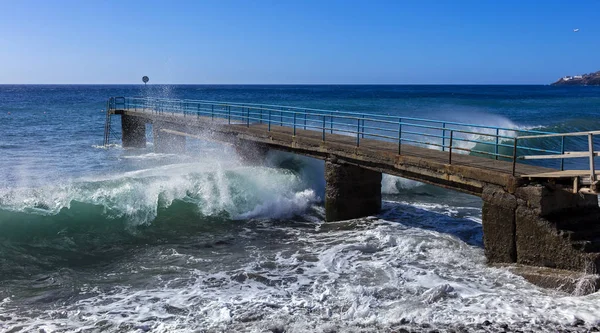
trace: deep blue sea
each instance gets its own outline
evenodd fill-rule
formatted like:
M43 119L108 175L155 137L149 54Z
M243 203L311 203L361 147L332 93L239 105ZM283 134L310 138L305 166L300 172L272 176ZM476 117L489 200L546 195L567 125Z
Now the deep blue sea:
M380 215L342 223L324 223L324 162L281 152L270 152L263 165L246 165L230 147L214 142L194 142L184 155L154 153L150 134L147 149L123 149L120 144L120 119L114 116L110 149L102 146L107 98L114 96L145 96L284 105L434 119L503 127L558 132L600 130L600 87L504 86L464 86L242 85L0 85L0 332L397 332L403 328L416 331L528 331L589 330L600 324L600 294L577 296L536 287L503 268L487 267L482 245L481 199L385 174L382 184L384 203ZM572 140L566 150L585 150L586 140ZM569 161L569 165L586 167L585 161Z

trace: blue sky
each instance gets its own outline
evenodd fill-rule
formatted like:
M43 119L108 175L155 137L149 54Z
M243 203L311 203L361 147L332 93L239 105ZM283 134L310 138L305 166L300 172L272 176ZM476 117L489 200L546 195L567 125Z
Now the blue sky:
M228 84L518 84L547 84L564 75L584 73L600 70L600 0L579 1L486 1L408 1L230 1L226 0L168 1L26 1L0 0L0 83L140 83L142 75L148 75L153 83Z

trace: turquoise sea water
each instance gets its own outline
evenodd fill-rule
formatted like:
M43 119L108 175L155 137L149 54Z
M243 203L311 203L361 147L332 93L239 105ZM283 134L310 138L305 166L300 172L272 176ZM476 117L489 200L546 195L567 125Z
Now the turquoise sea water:
M573 296L535 287L505 270L487 267L481 246L480 199L385 175L382 187L385 194L384 210L378 216L352 221L352 226L323 223L323 162L284 153L271 152L263 166L245 165L229 147L212 142L194 142L186 155L155 154L149 137L148 149L123 150L119 144L118 117L114 121L111 149L102 148L106 98L113 96L142 96L261 103L428 118L510 128L565 132L600 129L600 87L498 86L108 86L4 86L0 88L0 331L93 332L107 331L158 332L224 331L347 332L395 331L403 327L416 330L470 328L490 322L485 329L496 331L519 329L545 331L560 328L577 330L572 324L583 319L582 331L600 324L599 295ZM587 142L573 139L566 149L585 149Z

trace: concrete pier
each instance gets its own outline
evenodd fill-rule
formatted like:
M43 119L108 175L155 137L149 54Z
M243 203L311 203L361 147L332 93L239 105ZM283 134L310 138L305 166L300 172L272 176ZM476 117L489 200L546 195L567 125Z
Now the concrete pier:
M326 193L325 201L326 221L335 221L352 219L377 214L381 208L381 187L382 173L351 165L335 163L335 159L326 162L325 167Z
M324 160L326 185L325 204L326 221L346 220L377 214L381 208L381 188L382 172L482 197L482 219L484 250L489 263L518 265L520 273L544 285L551 285L550 279L560 286L569 274L549 274L547 269L555 269L600 274L600 210L597 196L585 194L578 190L578 175L573 179L558 179L554 177L532 177L526 175L543 174L557 170L483 157L432 149L371 138L338 134L321 122L319 130L304 129L304 122L296 122L292 128L284 126L283 121L264 123L271 113L260 114L257 123L232 122L228 109L223 108L221 118L196 115L154 112L149 110L118 109L110 112L122 115L123 147L145 147L144 123L153 122L156 150L166 152L179 152L184 145L186 136L196 137L202 132L211 139L233 144L238 154L247 162L256 163L263 160L268 149L282 150ZM541 270L525 272L532 266L545 267ZM361 127L360 118L355 125ZM171 128L166 134L164 128ZM326 116L324 122L332 116Z
M143 118L132 116L126 115L122 115L121 119L122 131L122 144L123 148L146 148L146 120Z

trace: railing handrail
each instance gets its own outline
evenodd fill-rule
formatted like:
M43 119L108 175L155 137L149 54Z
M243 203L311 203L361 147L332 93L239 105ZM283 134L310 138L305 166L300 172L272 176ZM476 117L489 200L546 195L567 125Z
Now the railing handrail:
M287 110L271 109L274 111L292 111L290 109L305 111L310 111L323 112L321 113L310 113L317 115L323 115L322 113L350 114L359 116L368 115L374 117L396 119L401 118L401 119L417 121L428 122L450 125L461 126L474 127L490 129L498 129L504 131L509 131L526 133L549 134L554 134L554 132L541 131L528 129L521 129L472 124L457 122L423 118L410 117L386 115L371 113L364 113L347 111L333 110L328 110L291 106L287 106L268 104L252 103L230 102L207 100L183 99L174 99L155 97L132 97L130 98L145 100L154 100L178 102L187 102L219 105L226 106L252 106L258 109L266 109L263 107L284 108L289 109ZM298 112L302 114L306 112Z
M112 109L120 107L126 110L140 109L144 111L178 113L185 115L209 116L213 121L215 117L227 120L228 124L268 124L268 132L274 126L286 126L293 127L294 136L298 128L318 131L322 132L322 140L326 142L326 135L335 133L356 136L356 146L359 147L361 138L373 138L386 141L397 142L399 155L403 143L422 145L448 151L449 164L452 159L452 149L512 161L514 176L516 161L524 159L517 152L528 151L540 155L546 153L561 160L560 170L564 170L564 136L582 135L591 132L559 133L525 129L499 127L423 118L332 110L266 104L184 99L175 99L151 97L110 97L108 107ZM519 140L563 136L559 149L548 149L530 144L518 146ZM594 131L593 134L600 134L600 131ZM465 147L465 143L474 145ZM535 134L520 136L518 134ZM512 154L507 152L512 149Z
M599 135L600 131L585 131L583 132L578 132L560 133L546 134L542 135L524 136L518 136L517 138L518 140L525 139L533 139L542 138L557 137L578 136L586 136L589 134L595 135Z
M594 151L594 135L600 135L600 131L585 131L583 132L559 133L553 134L529 136L523 136L515 138L515 141L523 139L533 140L543 138L560 137L561 139L562 151L560 155L526 155L516 156L516 158L523 159L544 159L561 158L561 170L564 170L564 158L589 158L589 173L591 184L595 188L591 191L595 192L596 183L597 179L595 167L595 157L600 156L600 153ZM588 139L588 150L584 151L566 152L564 150L564 141L565 137L575 137L577 136L586 136Z

